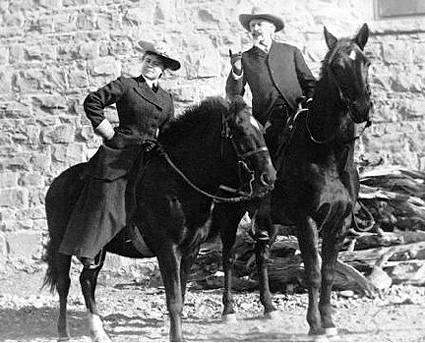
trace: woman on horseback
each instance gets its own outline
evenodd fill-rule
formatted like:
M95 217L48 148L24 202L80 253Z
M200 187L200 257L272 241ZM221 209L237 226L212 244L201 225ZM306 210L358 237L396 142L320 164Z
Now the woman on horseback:
M87 164L85 171L81 176L86 181L83 188L70 216L67 228L61 244L59 252L63 254L77 256L86 267L96 266L99 261L95 260L102 248L121 230L126 226L125 194L129 172L135 162L143 153L152 149L154 145L154 141L164 129L166 125L174 116L174 107L172 95L159 86L158 82L166 69L177 71L181 66L178 61L170 57L163 49L146 42L139 42L140 47L145 51L142 60L141 76L133 78L121 77L94 92L90 93L84 101L84 109L87 116L93 125L95 132L103 138L104 142L97 152ZM105 117L104 108L115 103L119 119L119 126L114 128Z

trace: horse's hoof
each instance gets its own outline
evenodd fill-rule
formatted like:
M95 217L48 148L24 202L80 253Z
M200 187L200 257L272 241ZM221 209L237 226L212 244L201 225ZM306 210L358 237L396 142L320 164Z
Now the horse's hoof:
M63 337L59 337L57 340L57 342L66 342L70 341L70 337L69 336L65 336Z
M222 321L226 323L235 323L237 322L237 318L236 314L232 313L233 314L227 314L222 316Z
M105 335L106 336L101 336L93 337L92 340L94 342L111 342L111 338L110 340L109 336Z
M334 337L338 335L338 331L336 327L329 327L331 328L326 328L325 330L326 336L330 337Z
M313 337L313 341L316 342L329 342L328 337L325 335L314 335Z
M272 320L276 320L281 319L281 316L279 311L277 310L269 312L268 312L264 314L265 319Z

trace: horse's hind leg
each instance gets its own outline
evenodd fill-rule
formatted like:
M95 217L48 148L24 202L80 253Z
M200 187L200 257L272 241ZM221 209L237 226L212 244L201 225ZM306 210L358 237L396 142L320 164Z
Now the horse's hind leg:
M107 251L103 250L96 256L95 260L96 264L94 265L84 265L83 271L80 275L80 282L83 294L88 312L88 316L90 331L91 336L93 341L110 341L109 337L104 330L102 321L99 315L95 299L95 291L97 283L97 278L102 267L104 263L106 252Z
M71 256L61 254L57 253L57 259L55 262L58 273L57 285L57 289L59 296L59 315L57 324L58 334L58 341L69 341L70 337L67 316L67 299L69 292L71 280L69 275L71 260Z
M307 321L310 328L309 335L316 336L325 336L325 331L322 326L321 318L319 310L319 292L321 284L320 256L318 250L318 237L315 224L311 218L307 217L296 221L298 240L305 268L305 276L308 288L309 302L307 313Z
M337 225L333 225L330 227L324 227L323 230L322 255L322 283L319 307L321 315L322 325L326 332L326 335L331 336L337 335L337 330L332 320L331 293L335 276L335 266L339 251L343 242L347 229L351 222L351 216L346 217L348 218L338 220Z

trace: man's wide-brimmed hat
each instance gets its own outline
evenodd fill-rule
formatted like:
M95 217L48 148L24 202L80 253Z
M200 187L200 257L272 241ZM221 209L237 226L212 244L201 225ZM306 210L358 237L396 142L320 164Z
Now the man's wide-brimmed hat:
M284 25L283 20L278 17L268 13L262 9L258 7L253 7L251 13L252 14L243 14L239 15L239 20L242 25L246 30L250 31L249 22L254 19L259 19L266 20L272 22L275 26L276 27L275 32L277 32L283 29Z
M171 57L170 56L169 50L164 44L160 44L154 45L153 43L145 41L139 41L138 43L139 47L143 50L145 54L148 53L154 54L160 57L161 57L164 62L164 67L173 71L180 69L181 65L179 61Z

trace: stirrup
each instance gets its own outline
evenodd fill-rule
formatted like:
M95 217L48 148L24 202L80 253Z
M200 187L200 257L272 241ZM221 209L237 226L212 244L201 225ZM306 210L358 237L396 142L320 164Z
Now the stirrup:
M78 257L79 261L83 264L84 268L92 269L96 269L97 268L103 264L105 259L105 254L103 254L103 249L101 249L99 253L93 258L85 257Z
M267 231L263 230L259 232L254 232L254 228L250 228L252 229L248 230L248 234L257 242L265 242L269 243L270 239L270 237Z

